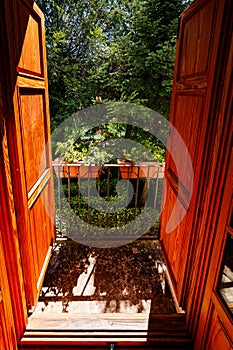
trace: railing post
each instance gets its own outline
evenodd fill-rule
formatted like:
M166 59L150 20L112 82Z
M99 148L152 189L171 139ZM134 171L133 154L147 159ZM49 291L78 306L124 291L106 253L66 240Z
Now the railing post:
M69 233L70 233L71 225L70 226L71 210L71 206L70 208L71 203L71 199L70 186L70 169L71 165L69 165L68 168L68 197L69 211L69 215L68 226L67 228Z
M138 210L146 206L157 212L160 201L158 199L160 195L160 181L163 177L163 167L155 167L154 165L130 164L125 165L109 164L104 164L108 170L104 172L105 176L104 181L105 189L106 213L101 213L101 206L102 198L100 198L101 184L100 173L96 179L96 186L99 192L96 194L97 206L96 210L92 219L92 214L91 205L92 173L91 164L88 165L88 173L83 175L81 171L73 172L71 167L80 167L80 165L65 164L67 172L63 173L63 168L64 164L55 164L54 165L58 178L57 184L57 206L56 221L60 232L65 231L69 233L72 229L72 212L73 208L79 216L83 214L82 205L81 182L83 178L87 186L87 192L83 195L88 197L87 202L88 209L85 215L89 224L92 224L92 220L97 219L94 224L98 226L108 227L110 219L112 224L112 219L114 227L119 227L119 224L128 224L129 220L129 214L131 219L135 218ZM114 184L121 179L120 173L127 182L125 196L125 204L124 209L119 210L120 199L115 191L111 192L113 185L112 180ZM68 213L62 212L63 207L62 188L63 184L62 177L67 178L67 202L69 205L69 209ZM134 196L130 209L128 203L129 199L130 179L132 176L134 179ZM114 195L116 203L116 213L109 213L110 197ZM128 172L121 173L120 167L125 167ZM145 184L141 192L141 182L140 178L142 178ZM149 190L151 193L151 200L146 200ZM73 177L75 178L76 188L72 185ZM117 172L110 170L117 166ZM77 208L71 207L76 202ZM82 224L78 224L79 227L75 228L79 230ZM72 196L77 196L74 202Z
M61 180L60 173L61 167L59 164L58 169L58 200L59 216L58 220L59 224L59 229L60 235L62 231L62 227L61 210ZM56 214L57 216L57 213Z
M154 211L156 210L157 206L158 189L159 177L160 168L159 167L157 174L156 181L155 190L154 205Z
M140 168L140 166L138 166L137 169L137 176L136 183L136 187L135 200L134 217L135 219L136 215L138 204L138 198L139 184Z

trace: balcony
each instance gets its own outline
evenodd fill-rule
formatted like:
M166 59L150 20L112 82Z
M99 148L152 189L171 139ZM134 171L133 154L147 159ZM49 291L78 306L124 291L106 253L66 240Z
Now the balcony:
M183 322L183 315L177 315L180 311L169 285L169 280L159 244L159 217L164 176L164 167L157 164L105 164L98 167L94 164L83 165L53 162L55 192L57 237L36 308L30 318L25 340L38 332L47 330L50 337L56 328L59 332L72 331L77 340L85 334L93 339L98 333L98 337L110 337L118 340L129 339L144 341L148 338L149 323L153 316L165 318L174 317L177 322ZM140 218L142 214L143 224Z
M53 166L56 174L55 179L56 223L58 237L64 235L70 237L77 237L89 246L103 246L105 240L108 247L118 246L136 239L144 235L151 238L155 238L158 231L164 173L164 167L155 163L127 164L106 164L99 166L95 164L71 164L54 162ZM114 232L113 236L110 232Z
M158 239L159 233L159 214L161 206L161 198L164 175L164 167L157 164L105 164L98 167L94 164L85 165L54 162L53 166L55 174L54 179L56 210L57 239L45 277L38 302L33 314L30 318L29 329L37 330L44 329L51 331L55 329L59 319L59 330L73 329L80 333L89 331L89 336L93 335L97 328L100 335L106 334L106 330L117 331L124 323L124 331L128 332L125 336L132 336L131 331L137 329L143 338L148 330L149 315L174 315L179 311L169 287L168 278Z

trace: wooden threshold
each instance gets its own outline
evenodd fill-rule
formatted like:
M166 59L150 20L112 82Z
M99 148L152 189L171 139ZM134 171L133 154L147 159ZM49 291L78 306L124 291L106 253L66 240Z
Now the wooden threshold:
M183 314L151 315L149 317L148 329L135 329L134 320L138 321L143 319L142 315L137 317L128 315L102 315L98 315L100 319L107 319L111 322L115 322L115 328L109 329L98 329L90 328L90 322L98 324L91 316L87 317L75 317L79 323L79 329L43 329L43 325L38 329L27 329L20 343L20 349L35 349L39 348L56 349L110 349L110 343L115 343L115 349L145 349L149 348L158 349L181 349L192 350L192 342L190 337L187 332L185 324L185 318ZM85 324L89 325L89 329L85 329Z

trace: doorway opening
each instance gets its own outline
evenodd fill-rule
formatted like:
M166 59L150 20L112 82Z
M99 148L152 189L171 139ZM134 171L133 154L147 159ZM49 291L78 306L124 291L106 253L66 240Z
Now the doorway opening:
M37 303L29 318L29 322L23 342L43 334L61 336L69 332L78 339L83 338L91 340L95 338L106 339L139 341L147 341L151 323L163 319L184 322L184 315L177 303L165 265L159 241L159 225L158 221L140 237L134 235L138 228L135 224L133 232L129 230L123 231L128 222L136 219L145 203L141 196L150 191L150 199L147 203L148 214L152 211L159 212L164 175L164 166L154 165L124 165L107 164L98 172L98 176L91 180L91 164L85 177L78 165L59 163L55 161L54 165L57 239L53 246L50 260ZM100 207L102 199L120 201L120 195L114 192L114 183L122 178L123 170L127 171L128 192L133 188L133 194L130 202L128 201L129 193L125 196L129 203L117 216L113 213L107 211L104 216L96 216L91 208L90 187L94 183L102 197L96 198ZM72 211L81 217L84 223L94 224L99 227L109 227L113 223L122 229L123 235L114 239L113 236L106 237L107 246L105 248L103 238L100 246L85 245L72 238L75 232L82 232L86 227L77 226L77 222L73 220ZM87 198L84 193L80 191L82 181L87 188ZM133 172L138 176L128 178ZM147 173L147 182L142 176ZM82 203L85 198L86 206Z

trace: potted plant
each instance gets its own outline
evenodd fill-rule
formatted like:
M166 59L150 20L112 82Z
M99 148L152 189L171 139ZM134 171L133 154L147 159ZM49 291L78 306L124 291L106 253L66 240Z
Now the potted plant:
M58 157L52 162L54 170L56 174L59 178L68 178L70 175L70 178L73 178L78 177L78 167L69 166L67 161L64 160L60 157Z
M153 161L144 161L136 162L138 163L122 158L118 158L117 160L117 164L121 165L125 165L124 166L120 166L121 177L124 179L129 178L133 179L140 178L163 178L163 166L158 163L159 162Z
M61 178L76 178L80 177L83 178L94 178L98 177L98 174L100 170L100 166L96 164L92 164L93 160L87 158L88 150L91 146L85 142L75 143L73 139L69 139L68 141L64 142L58 142L56 146L57 146L55 154L59 154L59 157L54 160L53 162L55 173Z
M158 178L163 178L164 176L164 165L162 164L160 164L156 161L143 161L138 163L140 166L140 178L151 178L149 179Z
M122 158L118 158L116 163L123 166L118 167L120 168L121 177L124 179L131 178L131 179L133 178L135 179L139 177L139 173L140 171L139 167L134 165L136 163L126 159Z

